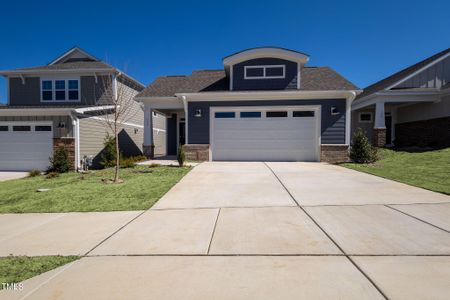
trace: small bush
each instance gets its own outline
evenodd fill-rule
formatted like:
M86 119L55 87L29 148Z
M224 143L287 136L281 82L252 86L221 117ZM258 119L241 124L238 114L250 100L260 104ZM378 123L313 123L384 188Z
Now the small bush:
M103 143L104 145L104 149L102 150L101 157L100 165L104 168L107 168L112 167L116 165L116 155L115 142L115 138L109 134L107 134L105 138Z
M64 147L60 147L58 148L57 148L53 156L53 158L50 158L50 163L51 165L48 171L48 172L52 172L63 173L68 172L70 168L70 164L68 156L68 151Z
M49 171L46 175L46 178L49 179L51 179L59 177L60 173L52 171L50 173Z
M162 165L155 163L153 163L149 165L148 164L148 168L154 168L159 167Z
M368 139L361 128L358 128L353 135L353 139L350 152L350 157L354 162L359 163L371 163L377 160L377 149L372 146L369 142Z
M121 159L120 163L120 167L123 168L130 168L134 167L136 163L135 162L133 158L131 157L129 158L127 158Z
M41 171L37 170L33 170L28 173L28 177L36 177L41 175Z
M178 162L180 167L183 167L185 162L185 155L184 146L180 145L179 144L177 156L177 160Z

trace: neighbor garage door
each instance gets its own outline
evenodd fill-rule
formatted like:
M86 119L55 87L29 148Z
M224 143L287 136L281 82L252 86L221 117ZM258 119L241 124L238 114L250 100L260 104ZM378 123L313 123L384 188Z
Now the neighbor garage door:
M51 123L35 122L0 122L0 170L26 171L35 169L44 170L49 166L49 159L52 155L53 149L53 135Z
M212 160L233 161L319 161L319 135L320 108L315 106L306 106L304 107L245 107L223 108L215 107L211 109L211 137L210 135Z

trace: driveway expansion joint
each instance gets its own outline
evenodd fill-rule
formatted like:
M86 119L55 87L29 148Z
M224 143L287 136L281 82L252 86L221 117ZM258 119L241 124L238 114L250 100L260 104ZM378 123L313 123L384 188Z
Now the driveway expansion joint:
M450 233L450 231L438 226L426 221L408 213L402 211L396 208L389 205L384 205L389 208L405 215L412 218L424 223L433 227L439 229L448 233Z
M218 211L213 228L210 241L208 246L207 253L208 255L210 252L210 250L213 240L217 225L219 217L221 210L221 208L219 208Z
M388 298L378 285L363 271L339 245L318 223L298 202L274 171L265 161L264 164L272 173L289 195L291 198L297 205L316 225L334 244L344 255L361 274L367 279L382 296L386 299L388 299Z

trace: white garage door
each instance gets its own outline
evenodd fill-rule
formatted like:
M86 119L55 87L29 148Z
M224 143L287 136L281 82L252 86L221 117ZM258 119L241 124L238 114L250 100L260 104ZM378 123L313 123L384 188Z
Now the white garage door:
M248 107L220 108L216 107L211 109L211 137L210 135L212 160L233 161L319 161L320 107L316 106L303 106L301 107Z
M5 171L9 170L14 171L45 170L49 165L49 157L51 157L53 152L53 139L52 124L47 122L0 122L0 170Z

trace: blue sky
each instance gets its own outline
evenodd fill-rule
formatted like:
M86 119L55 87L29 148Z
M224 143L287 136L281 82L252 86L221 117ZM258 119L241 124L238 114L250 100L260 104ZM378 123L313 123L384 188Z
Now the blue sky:
M310 55L309 65L330 66L360 87L364 87L398 70L446 48L450 47L449 19L450 1L435 0L427 3L411 1L264 1L141 1L7 1L1 3L0 18L2 25L0 29L0 70L42 65L47 63L71 47L77 45L94 55L124 70L146 85L159 75L189 74L194 69L213 69L222 68L221 61L223 57L243 49L260 46L278 46L304 52ZM5 80L0 78L0 102L5 102L6 95Z

